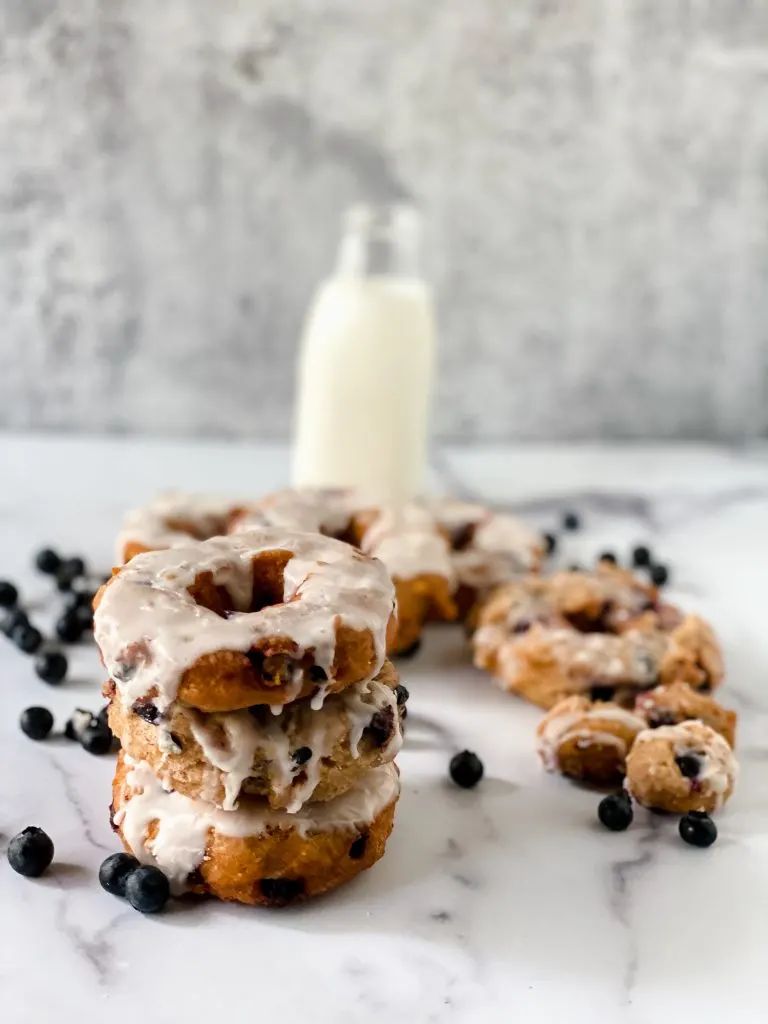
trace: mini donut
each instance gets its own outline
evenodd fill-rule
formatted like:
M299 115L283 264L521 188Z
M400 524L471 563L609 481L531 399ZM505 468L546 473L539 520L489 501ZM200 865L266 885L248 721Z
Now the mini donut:
M148 765L120 753L113 788L113 825L128 851L144 863L156 865L168 876L174 894L190 892L243 903L278 906L319 895L347 882L380 859L392 827L399 790L398 771L393 763L364 772L349 791L331 801L306 805L296 814L271 809L261 800L244 798L237 810L225 811L163 788Z
M375 680L361 682L327 698L321 708L312 708L309 698L284 706L276 716L263 704L247 710L208 714L175 702L161 715L151 700L141 699L128 708L118 698L110 701L109 724L125 753L148 764L164 786L191 798L201 799L232 811L241 794L265 797L271 806L296 813L307 801L328 801L349 789L363 772L392 760L402 745L402 722L407 696L391 663L387 662ZM108 684L114 698L114 684Z
M371 507L353 491L329 489L284 490L266 497L247 512L235 517L231 530L238 532L260 525L277 526L324 534L353 544L366 554L383 562L394 581L398 608L398 628L390 644L389 653L398 653L415 645L427 617L448 620L455 618L456 609L452 596L456 583L448 540L431 514L416 502L394 509Z
M649 808L680 814L696 811L711 813L719 809L731 795L738 775L738 765L728 742L713 729L699 721L686 721L679 724L644 730L637 737L627 759L626 789L637 802Z
M393 586L383 565L339 541L313 534L297 534L275 529L264 529L137 555L106 583L95 599L94 634L110 678L115 681L120 699L128 706L148 697L163 713L175 699L206 712L237 710L257 704L280 705L315 693L318 699L376 675L384 664L388 639L395 627Z
M537 727L537 751L546 769L579 780L597 785L609 785L622 779L625 773L626 757L637 735L647 727L646 720L614 703L592 702L585 697L574 695L561 701L552 708Z
M137 554L153 550L161 550L188 543L190 539L203 540L226 533L232 519L243 513L249 502L212 495L169 492L159 496L146 506L129 511L126 515L116 543L116 562L121 565Z
M688 720L699 720L720 734L734 749L737 720L737 715L735 711L725 708L707 694L692 689L687 683L678 682L667 685L660 686L637 696L635 704L635 712L644 718L649 728L653 729L667 725L675 725Z
M720 684L723 674L722 658L712 629L697 616L684 616L678 609L658 601L655 589L640 582L632 574L604 563L594 572L561 572L549 577L529 576L498 588L480 608L473 641L475 665L492 673L502 689L514 692L548 710L570 693L586 694L594 700L613 701L631 707L637 692L676 680L687 681L694 689L709 690Z

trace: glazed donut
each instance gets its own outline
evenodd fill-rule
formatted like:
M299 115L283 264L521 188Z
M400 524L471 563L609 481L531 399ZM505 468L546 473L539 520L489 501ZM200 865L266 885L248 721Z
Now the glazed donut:
M266 797L270 805L296 813L306 802L331 800L349 789L363 772L393 760L402 743L402 722L407 696L391 663L387 662L375 680L361 682L327 698L322 707L314 711L308 698L284 706L276 716L263 704L247 710L207 714L175 701L163 715L151 700L141 699L128 708L118 698L110 701L109 724L126 754L148 764L163 786L191 798L199 798L231 811L242 794ZM115 684L109 684L111 697L115 697Z
M537 729L537 750L546 770L597 785L606 785L617 782L624 776L627 754L637 735L647 727L646 720L614 703L593 702L582 696L574 695L557 703L541 721Z
M348 792L328 802L306 805L295 814L270 809L263 801L244 798L237 810L225 811L163 788L148 765L121 753L113 785L112 821L127 850L144 863L155 864L168 876L173 893L193 892L248 904L277 906L319 895L348 881L381 858L392 826L399 789L398 770L392 763L362 773Z
M247 501L202 494L197 495L178 492L169 492L159 496L149 505L129 511L126 515L116 543L117 564L124 564L137 554L153 550L161 550L188 543L190 539L203 540L226 533L232 519L243 512L248 506Z
M547 709L574 692L588 694L593 700L613 700L630 707L637 692L663 683L684 680L697 689L707 690L719 685L723 675L722 659L712 629L697 616L684 616L674 606L659 603L654 589L639 582L630 573L605 564L592 573L562 572L549 577L530 576L499 588L480 608L473 641L475 665L491 672L501 686Z
M679 724L644 730L638 735L627 759L626 789L641 805L654 809L681 814L697 811L711 813L721 807L731 795L738 773L738 765L729 745L721 735L700 721L686 721Z
M137 555L114 575L95 600L94 633L105 666L125 706L131 706L139 699L150 698L162 714L176 698L203 712L230 711L258 704L280 705L313 694L319 707L324 696L375 676L384 664L388 639L394 629L394 588L383 565L341 542L318 535L289 533L278 529L264 529Z
M692 689L687 683L679 682L673 684L660 686L637 696L635 704L635 712L644 718L648 727L652 729L667 725L675 725L688 720L699 720L720 734L734 749L737 720L736 712L725 708L712 698L704 693Z

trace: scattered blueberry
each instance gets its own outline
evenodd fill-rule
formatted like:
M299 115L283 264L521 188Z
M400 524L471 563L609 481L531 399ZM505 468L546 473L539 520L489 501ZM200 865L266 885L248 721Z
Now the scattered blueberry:
M398 684L395 690L396 699L398 706L402 706L406 704L410 695L406 686L402 684Z
M611 551L604 551L599 554L598 558L598 562L603 562L615 565L619 563L616 555Z
M659 564L655 564L650 569L650 578L654 585L659 586L663 586L669 581L669 570L665 565Z
M10 610L4 615L0 624L0 629L6 636L10 637L15 629L21 625L29 625L29 620L25 611L21 608L15 607Z
M125 896L133 908L143 913L154 913L160 911L166 904L170 896L170 887L168 879L159 868L152 866L139 866L129 873L124 884Z
M139 867L139 861L134 857L126 853L122 852L107 857L101 864L98 875L101 886L108 892L119 897L126 897L126 883L130 874Z
M293 752L292 759L297 766L305 765L312 757L312 749L307 746L302 746Z
M633 818L633 811L630 798L627 793L623 792L609 795L601 800L598 806L598 818L603 825L612 831L624 831L631 825Z
M109 708L109 704L106 704L101 708L96 717L96 724L104 731L110 731L108 716Z
M483 763L475 753L468 750L464 750L456 754L450 761L449 770L452 780L459 786L463 788L473 788L482 779L484 771Z
M84 561L80 556L76 556L67 559L62 562L60 568L66 574L70 576L73 580L84 575L86 570L86 566Z
M690 779L696 779L700 773L702 767L700 758L694 754L684 754L675 758L675 762L681 774Z
M681 817L679 824L679 834L685 843L705 849L714 843L718 835L717 828L714 822L706 812L694 811Z
M56 634L61 641L65 643L77 643L82 637L83 627L76 612L67 612L56 622L55 629Z
M50 710L44 707L35 706L25 709L21 714L19 723L22 731L30 738L34 740L43 740L50 734L55 720Z
M262 878L259 883L260 889L263 895L269 902L279 906L284 906L303 894L305 887L304 879L272 878Z
M67 593L71 591L74 578L72 577L61 568L56 572L56 586L59 591L63 593Z
M35 564L37 569L42 573L49 575L54 575L58 570L61 564L61 560L58 554L52 549L48 548L43 548L35 555Z
M43 637L39 630L30 624L21 623L14 628L11 634L11 639L22 652L30 654L36 652L42 644Z
M80 739L81 744L86 751L95 755L102 755L107 753L111 750L113 737L110 731L103 728L96 722L92 722L83 729Z
M55 651L45 651L38 656L35 661L35 672L42 681L54 685L58 684L65 678L68 668L68 663L66 658L62 653Z
M30 825L10 841L7 852L7 857L11 867L18 873L27 877L39 877L49 866L53 860L54 846L50 838L42 829Z
M93 612L91 607L82 603L71 612L80 627L82 638L82 633L92 630L93 626Z
M554 553L557 547L557 539L554 534L547 532L541 535L545 546L546 554L550 555Z
M581 521L579 515L574 511L568 511L563 515L562 522L562 526L565 531L577 531L581 526Z
M651 564L651 551L646 545L638 545L632 549L632 564L636 567L644 567Z
M90 711L80 708L76 708L66 724L64 732L65 737L79 742L86 728L94 724L94 717Z
M18 590L10 581L0 580L0 607L13 607L18 602Z
M91 607L95 595L90 587L79 587L73 584L73 589L67 597L65 606L69 611L79 607Z

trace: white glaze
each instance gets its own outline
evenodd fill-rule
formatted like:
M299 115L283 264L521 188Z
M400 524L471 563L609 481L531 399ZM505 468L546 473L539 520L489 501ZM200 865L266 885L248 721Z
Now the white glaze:
M290 637L301 651L313 650L315 663L330 676L334 659L337 623L372 634L376 649L375 673L379 671L385 659L387 625L394 606L394 588L382 564L364 557L345 544L319 535L295 534L273 529L263 529L138 555L106 587L94 618L94 632L107 670L126 705L156 689L155 702L162 712L174 700L182 673L205 654L221 650L246 651L266 637ZM201 573L211 572L214 584L226 587L236 608L248 609L252 590L252 558L271 550L288 550L292 555L285 567L283 603L252 612L239 610L224 618L197 604L187 590ZM144 652L125 679L125 659L132 645L138 645ZM298 677L292 695L298 692L302 680Z
M271 786L289 813L295 813L312 797L319 781L323 758L331 755L334 745L348 733L350 753L357 758L360 740L375 714L391 708L393 725L391 737L380 753L381 761L394 759L403 743L395 690L378 680L366 680L330 697L321 710L312 709L311 702L303 701L288 705L280 716L262 715L258 722L249 711L206 714L188 708L193 736L205 758L216 770L209 773L207 793L213 793L220 780L226 793L221 807L228 811L235 807L244 782L252 773L254 761L259 752L268 763L268 775ZM310 759L299 768L291 755L303 745L313 751ZM300 782L296 781L302 770L306 778ZM220 738L223 731L225 739L223 745Z
M214 830L220 835L239 837L258 836L268 831L294 829L302 837L340 829L351 830L371 822L398 797L400 787L397 769L392 763L364 772L348 792L330 801L309 805L294 814L270 809L264 802L252 800L234 811L220 810L201 800L194 800L163 788L147 763L125 757L129 770L114 819L135 856L144 863L156 864L167 874L175 892L183 891L188 876L202 861L205 855L209 831ZM146 839L147 830L152 822L157 822L155 837L150 841Z
M696 780L702 787L715 796L717 810L723 805L727 792L734 787L739 775L739 765L729 744L719 733L699 720L688 720L675 725L661 726L654 729L645 729L636 737L635 744L644 744L653 740L666 740L672 743L675 757L687 755L696 755L703 763Z
M116 564L122 564L125 545L131 542L140 544L150 550L169 548L190 543L190 535L168 525L175 520L189 523L200 537L212 536L221 533L233 509L248 506L248 502L219 495L197 494L178 492L170 492L160 495L148 505L131 510L125 515L121 530L116 541Z

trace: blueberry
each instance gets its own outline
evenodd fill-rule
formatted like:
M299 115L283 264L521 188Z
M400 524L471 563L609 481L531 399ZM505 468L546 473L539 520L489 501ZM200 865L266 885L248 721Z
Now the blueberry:
M67 559L62 562L60 568L65 574L70 576L73 580L83 576L86 571L86 566L84 561L80 556L76 556Z
M632 549L632 564L636 567L643 567L651 564L651 552L648 546L642 545L638 545Z
M109 702L101 708L96 717L96 724L104 731L110 731L108 716L109 708Z
M406 686L399 683L395 689L396 700L399 707L401 707L407 703L410 695Z
M574 511L566 511L562 518L562 526L565 531L577 531L581 526L581 521L579 515Z
M297 766L305 765L312 757L312 749L307 746L302 746L293 752L292 759Z
M66 606L67 610L73 610L80 607L87 607L91 609L95 595L90 587L77 586L75 583L71 592L68 596L66 602Z
M94 718L91 712L77 707L66 724L64 732L65 737L69 739L79 741L87 727L94 725Z
M607 563L614 565L618 565L618 560L616 555L611 551L604 551L599 554L598 558L598 562L602 562Z
M86 751L95 755L102 755L108 753L111 749L113 736L110 731L103 728L97 723L93 723L84 727L80 740L81 744Z
M42 573L49 575L55 574L61 565L61 560L58 554L52 549L48 548L44 548L37 552L35 559L35 567Z
M700 773L702 767L700 758L694 754L685 754L675 758L675 762L681 774L690 779L696 779Z
M718 835L717 828L714 822L706 812L694 811L681 817L679 824L679 834L685 843L705 849L714 843Z
M35 661L35 671L38 677L45 682L54 685L59 683L65 678L68 668L68 663L66 658L62 653L55 651L47 651L39 654Z
M158 725L162 719L162 714L156 705L150 700L146 698L138 698L132 705L132 711L150 725Z
M0 625L0 629L6 636L11 637L13 630L22 625L28 626L30 625L28 617L26 613L23 609L16 607L9 611L4 616Z
M56 623L55 630L58 637L63 643L76 643L82 638L83 628L77 614L72 612L66 612Z
M650 569L650 578L654 585L659 586L663 586L669 581L669 570L665 565L659 564L655 564Z
M133 908L143 913L154 913L160 911L166 904L170 896L170 885L167 877L159 868L151 866L140 866L129 873L125 881L125 896Z
M303 879L276 878L264 878L258 883L262 894L271 904L278 906L285 906L304 893L305 884Z
M27 877L39 877L49 866L53 860L54 846L49 836L41 828L31 826L26 828L10 841L7 852L7 857L11 867L18 873Z
M57 590L63 593L67 593L71 591L74 578L64 571L63 567L60 567L55 576Z
M15 606L18 600L18 590L10 581L0 580L0 607L11 607Z
M43 638L39 630L30 624L19 624L12 630L11 639L22 652L31 654L37 651L42 644Z
M530 619L524 618L518 620L512 624L511 629L513 634L522 634L528 632L531 628L533 623Z
M363 833L354 840L349 849L349 857L355 860L360 859L364 856L368 839L368 833Z
M82 638L82 633L93 630L93 612L91 607L85 604L81 604L71 611L80 628Z
M100 884L107 892L120 897L126 897L126 883L130 874L140 866L136 858L126 853L122 852L107 857L101 864L98 875Z
M554 553L557 547L557 538L553 533L546 532L541 536L545 546L546 554L550 555Z
M50 733L54 723L53 715L48 708L35 706L26 709L22 712L19 722L21 730L30 738L36 740L45 739Z
M611 702L615 694L615 688L610 686L602 685L596 685L590 688L589 699L594 702Z
M450 761L449 770L452 780L459 786L463 788L473 788L482 779L484 771L483 763L475 753L468 750L464 750L456 754Z
M624 831L631 825L633 818L633 811L631 801L628 795L624 791L604 797L598 805L598 818L603 825L612 831Z
M394 713L392 707L386 707L374 713L369 724L365 729L365 734L371 737L375 746L379 747L383 747L391 738L394 726Z

